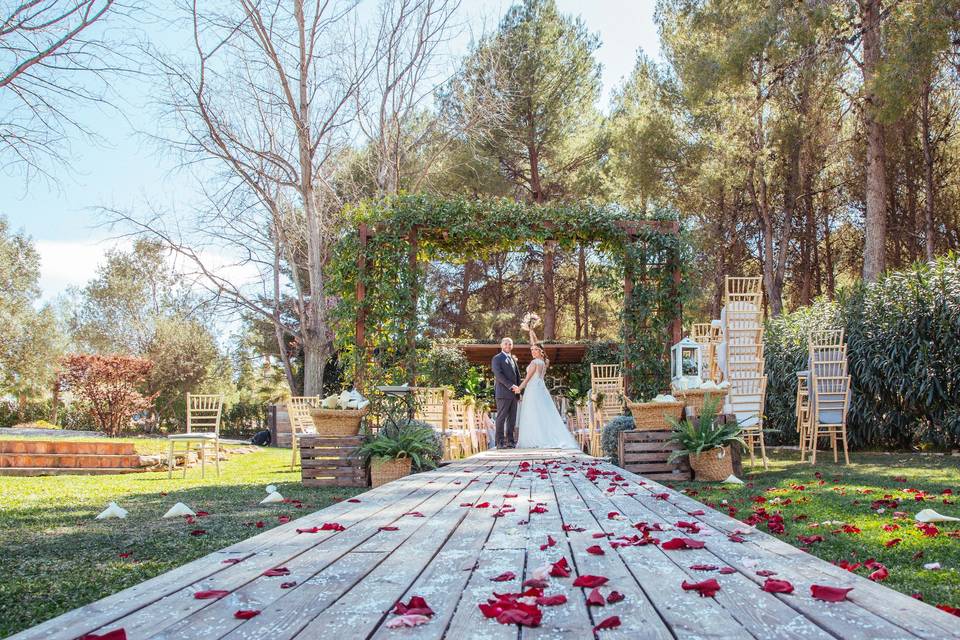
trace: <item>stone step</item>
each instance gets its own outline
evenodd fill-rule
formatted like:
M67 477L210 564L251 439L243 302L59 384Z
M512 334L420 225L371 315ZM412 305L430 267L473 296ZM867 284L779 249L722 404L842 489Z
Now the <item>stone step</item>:
M97 469L104 468L117 469L140 468L140 456L136 455L69 454L41 454L37 453L17 454L4 453L0 455L0 468L63 468L74 469L78 468Z
M93 475L126 474L145 471L148 469L142 468L67 468L45 467L0 467L0 476L40 476L63 475Z
M6 440L0 439L0 454L85 454L108 455L135 455L135 448L133 443L112 441L105 439L101 441L90 441L82 442L63 440Z

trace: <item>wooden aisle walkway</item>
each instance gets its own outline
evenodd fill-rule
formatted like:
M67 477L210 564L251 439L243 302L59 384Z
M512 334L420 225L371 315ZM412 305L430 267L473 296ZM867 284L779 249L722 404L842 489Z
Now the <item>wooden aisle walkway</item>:
M746 525L661 485L583 455L543 451L489 452L397 481L276 528L13 636L18 640L46 638L66 640L124 629L127 638L231 640L305 638L527 639L593 637L595 624L616 615L621 625L596 632L600 638L835 638L844 639L960 638L960 622L953 616L823 561L760 531L750 532L738 543L729 538ZM541 625L532 629L485 618L478 606L497 593L518 593L523 582L565 557L571 577L546 577L545 596L565 594L567 603L543 607ZM395 603L421 595L435 614L426 624L412 628L388 629ZM572 586L576 577L586 575L607 577L601 596L618 591L625 599L602 606L587 606L591 589ZM825 602L811 598L810 584L853 588L846 602ZM661 543L613 547L621 535L638 541L640 521L648 524ZM796 587L792 594L770 593L760 589L769 570ZM680 585L716 578L721 587L714 597L702 597ZM661 544L677 536L707 543L702 549L664 550ZM198 599L196 593L223 590L220 598ZM727 573L692 569L695 564L729 569ZM260 611L250 619L237 619L236 611ZM499 582L490 579L510 572L516 576ZM341 527L309 532L335 522ZM677 521L694 524L677 530Z

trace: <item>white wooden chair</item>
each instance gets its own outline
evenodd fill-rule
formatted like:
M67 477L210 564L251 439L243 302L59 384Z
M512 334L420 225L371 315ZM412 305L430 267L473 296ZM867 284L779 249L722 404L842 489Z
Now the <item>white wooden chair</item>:
M764 469L768 467L763 430L763 423L767 377L762 375L754 377L742 377L731 380L731 385L727 400L731 412L734 413L741 429L741 434L748 448L751 466L755 464L755 450L758 444Z
M201 477L205 476L206 451L208 444L212 446L217 477L220 473L219 456L219 431L223 401L223 394L212 394L204 395L187 393L187 408L186 433L168 435L169 448L168 453L168 478L171 478L175 460L175 444L180 443L185 444L185 457L182 477L186 477L187 458L192 444L196 442L199 446L199 455L201 466Z
M295 468L297 458L299 454L299 440L301 434L316 434L316 429L310 413L311 408L319 406L320 396L293 396L287 404L289 418L291 426L291 471Z
M845 464L849 465L849 460L846 424L850 395L850 375L844 376L814 376L812 380L813 386L811 390L812 402L810 438L811 463L816 465L817 443L820 438L826 437L830 439L833 452L834 462L838 462L838 440L842 442Z

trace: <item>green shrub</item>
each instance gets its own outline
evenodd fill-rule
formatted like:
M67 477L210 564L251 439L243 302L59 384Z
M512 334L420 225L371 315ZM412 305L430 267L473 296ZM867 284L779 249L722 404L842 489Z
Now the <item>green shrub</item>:
M604 426L601 436L601 448L605 456L609 457L613 464L619 465L618 450L619 432L633 430L635 425L632 417L624 415L615 417Z
M797 377L796 373L807 368L807 357L808 337L812 331L842 328L841 307L836 303L823 299L811 305L769 320L766 325L764 339L765 373L768 377L764 427L767 441L772 444L796 444L798 440L795 424Z
M918 264L903 271L888 273L873 285L859 285L841 294L837 303L822 301L768 322L765 337L765 366L768 377L766 412L767 426L780 431L779 442L796 442L795 420L796 371L806 368L806 339L812 329L845 327L852 394L847 426L851 446L908 448L922 443L940 447L960 447L960 258L952 254L928 264Z
M457 395L462 395L465 391L465 385L470 367L465 355L456 345L436 341L431 344L429 349L423 350L418 350L418 367L417 376L421 384L432 387L453 387Z

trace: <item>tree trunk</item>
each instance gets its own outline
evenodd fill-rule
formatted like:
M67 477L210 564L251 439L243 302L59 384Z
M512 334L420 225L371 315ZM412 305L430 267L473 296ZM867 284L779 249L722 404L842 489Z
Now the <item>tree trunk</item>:
M867 132L866 171L866 202L863 277L866 282L875 282L885 268L885 251L887 220L887 191L884 128L878 117L879 106L873 85L881 57L881 23L882 0L859 0L864 28L863 39L863 87L867 97L863 110Z
M823 208L824 230L824 263L826 275L828 297L832 301L835 297L835 280L833 256L832 252L830 222L828 209L825 205Z
M934 152L930 129L930 98L932 90L932 84L928 79L923 89L921 107L921 120L924 166L925 199L924 206L924 238L925 256L927 261L933 260L935 253L934 220L935 191L934 176Z
M323 394L323 382L325 367L330 354L329 343L325 340L305 340L303 344L304 364L304 385L303 396L318 396Z
M576 283L573 294L575 319L575 340L581 340L584 334L581 307L582 291L585 286L584 253L584 249L581 244L578 248L578 268L576 278Z
M468 322L468 307L470 296L470 291L473 280L474 264L473 260L468 260L464 266L461 283L461 289L457 307L457 311L456 326L454 330L454 335L460 336L465 332Z

